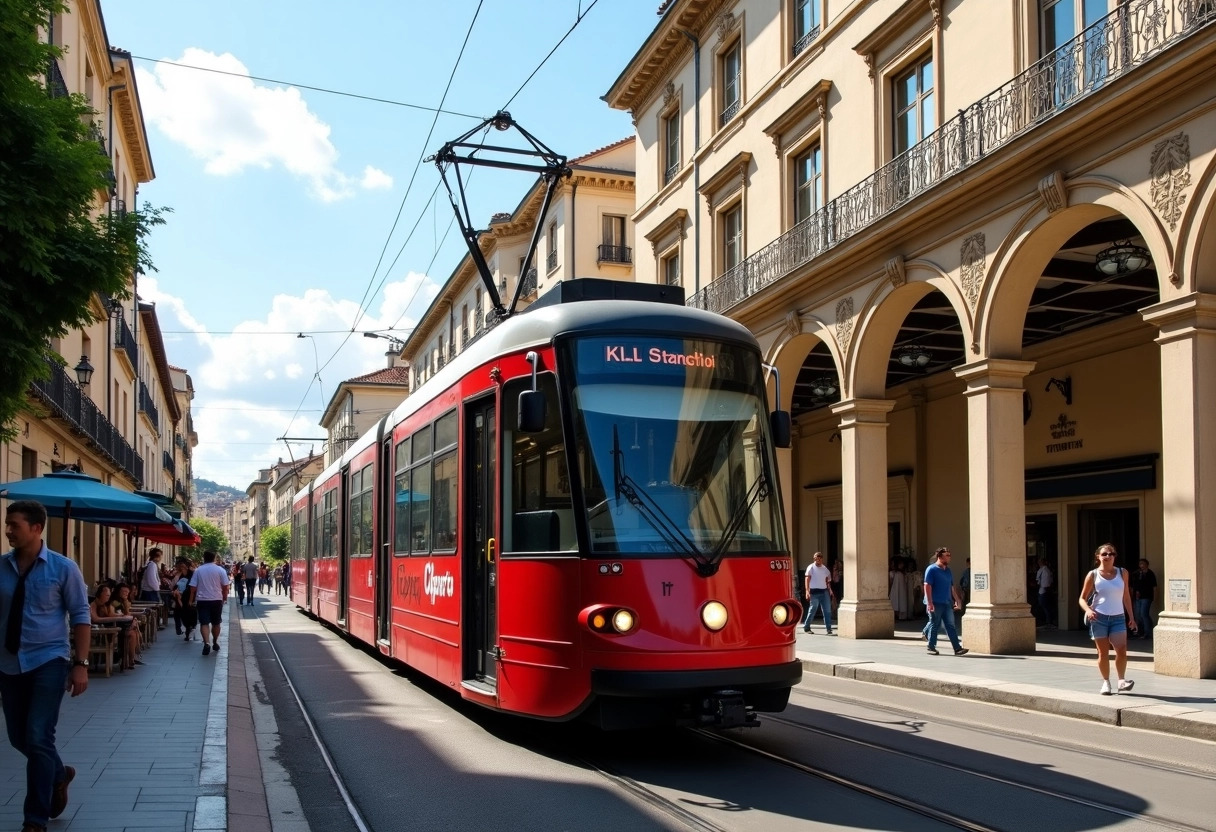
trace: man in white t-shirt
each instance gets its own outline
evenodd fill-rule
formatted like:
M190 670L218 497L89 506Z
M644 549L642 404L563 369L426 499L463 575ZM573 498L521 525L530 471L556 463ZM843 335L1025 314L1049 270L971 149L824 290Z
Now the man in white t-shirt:
M230 583L227 570L215 563L216 554L211 551L204 551L204 564L196 569L189 583L190 602L197 605L199 624L203 642L203 656L209 655L213 648L217 653L220 648L219 639L221 628L223 608L228 596Z
M805 588L808 601L807 615L804 624L804 632L812 633L811 625L817 610L822 609L827 635L834 635L832 627L832 591L830 585L831 571L824 563L823 552L816 552L805 573Z
M159 547L148 550L148 561L143 570L140 585L140 601L148 603L161 603L160 588L161 590L160 570L162 555L162 551Z

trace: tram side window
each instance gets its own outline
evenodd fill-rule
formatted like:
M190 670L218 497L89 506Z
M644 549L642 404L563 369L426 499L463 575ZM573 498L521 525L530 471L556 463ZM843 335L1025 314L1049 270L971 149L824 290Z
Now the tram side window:
M370 556L372 547L372 488L373 480L372 467L370 463L361 469L349 475L349 542L351 557Z
M411 459L410 452L411 444L410 439L406 438L397 444L395 451L395 461L394 536L394 555L403 556L409 554L410 542L409 527L410 515L409 467Z
M520 393L531 388L531 378L516 379L504 386L503 445L511 450L512 463L504 475L504 504L510 507L504 520L505 552L538 552L571 551L577 548L571 492L571 484L562 432L555 379L552 373L540 373L537 378L537 387L546 400L546 425L541 433L522 433L518 431L518 410L515 405Z
M435 444L436 456L434 462L432 491L433 523L432 548L437 551L451 551L455 549L457 537L458 473L456 446L458 433L456 412L452 411L439 419L435 425Z
M411 523L410 528L411 540L410 551L414 554L423 554L430 551L431 526L431 463L428 461L417 465L411 470Z
M337 557L338 551L337 490L332 489L325 493L322 499L320 532L321 536L319 556L325 558Z

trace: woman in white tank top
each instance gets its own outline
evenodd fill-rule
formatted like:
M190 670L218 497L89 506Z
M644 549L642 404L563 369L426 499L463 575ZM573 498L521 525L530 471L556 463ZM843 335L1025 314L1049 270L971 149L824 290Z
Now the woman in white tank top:
M1124 678L1127 661L1127 632L1129 627L1134 632L1136 627L1130 595L1127 570L1115 566L1117 554L1113 545L1107 543L1098 547L1094 557L1098 567L1086 575L1079 602L1098 652L1098 668L1103 681L1099 692L1103 695L1128 692L1133 688L1134 682ZM1117 685L1113 690L1109 678L1109 651L1111 647L1115 649Z

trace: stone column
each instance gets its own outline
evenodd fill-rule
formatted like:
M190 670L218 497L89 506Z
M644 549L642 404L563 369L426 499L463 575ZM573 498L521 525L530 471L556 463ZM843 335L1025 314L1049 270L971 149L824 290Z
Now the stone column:
M894 617L888 594L888 564L887 517L888 511L886 414L894 407L894 400L851 399L835 404L832 409L841 419L843 546L845 596L838 610L840 635L847 638L891 638L894 633Z
M1163 505L1164 565L1158 576L1163 607L1153 634L1155 673L1204 679L1216 676L1216 429L1216 295L1195 293L1142 310L1144 319L1159 328L1163 436L1161 482Z
M1033 370L1033 362L1003 359L987 359L957 368L956 375L967 383L970 550L972 583L971 598L965 617L965 646L979 652L994 654L1034 653L1035 647L1035 622L1026 599L1025 472L1022 379Z

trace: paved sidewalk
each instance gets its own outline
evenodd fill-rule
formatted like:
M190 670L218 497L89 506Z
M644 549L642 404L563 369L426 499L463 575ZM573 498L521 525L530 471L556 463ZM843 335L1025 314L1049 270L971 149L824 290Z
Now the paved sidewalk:
M224 803L225 783L200 783L206 743L215 738L214 691L224 692L226 685L213 683L227 676L227 651L208 657L201 656L201 641L184 642L170 626L159 632L157 641L145 647L142 666L106 678L103 673L91 673L87 692L76 698L64 696L56 741L64 762L78 771L69 791L70 803L62 816L49 824L51 832L116 832L134 830L165 832L224 829L222 812L217 818L214 809ZM18 830L22 827L25 790L25 758L0 737L0 829ZM208 756L226 751L221 747L207 746Z
M923 621L898 622L894 639L854 640L826 636L819 620L810 636L797 629L797 651L807 673L802 684L814 687L814 674L822 674L990 702L1031 710L1216 741L1216 681L1159 676L1152 671L1151 641L1131 641L1127 677L1136 683L1132 693L1105 697L1098 693L1101 680L1096 667L1096 653L1085 631L1038 630L1035 656L997 656L972 653L962 657L953 656L947 641L939 656L928 655L919 634ZM1113 653L1110 671L1114 677Z

